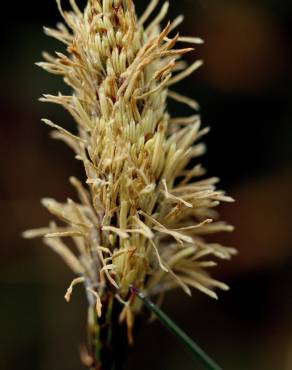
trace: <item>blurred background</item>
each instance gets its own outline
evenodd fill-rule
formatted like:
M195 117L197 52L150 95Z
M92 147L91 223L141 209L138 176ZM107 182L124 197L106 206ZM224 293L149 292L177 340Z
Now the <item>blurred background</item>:
M179 28L182 34L199 36L206 40L188 59L204 58L205 66L177 88L200 101L204 125L210 125L212 129L207 138L208 152L202 160L209 174L221 177L221 186L237 199L236 203L221 208L222 217L236 226L236 231L231 235L217 237L223 242L238 248L239 254L233 261L222 265L214 274L232 287L230 292L220 294L220 300L215 302L196 291L191 300L179 291L168 294L163 309L227 370L292 370L292 165L291 54L292 16L292 2L288 0L171 0L171 19L181 13L185 13L185 23ZM1 192L0 327L0 370L82 370L77 349L85 341L86 305L82 289L76 289L71 304L67 305L62 297L73 276L60 259L38 241L24 241L19 236L24 229L46 225L50 217L38 202L42 196L49 196L61 200L74 196L67 180L71 174L82 176L82 170L69 149L62 144L49 139L49 129L40 124L40 118L47 117L70 128L72 121L60 108L39 103L36 99L43 93L68 92L61 80L38 69L33 63L41 59L41 51L63 50L61 45L43 35L42 25L53 26L60 20L54 0L44 0L36 2L5 2L7 7L1 21L1 83L0 116L2 133L0 137L1 159L0 186ZM198 369L185 349L157 323L145 325L138 339L127 370L151 370ZM147 1L137 0L137 11L141 12ZM183 108L171 107L171 111L176 113Z

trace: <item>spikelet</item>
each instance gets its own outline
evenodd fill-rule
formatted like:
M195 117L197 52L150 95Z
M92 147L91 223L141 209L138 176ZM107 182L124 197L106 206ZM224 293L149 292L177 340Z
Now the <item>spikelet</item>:
M188 67L182 60L182 56L194 48L175 46L181 43L200 44L202 40L190 37L182 37L172 32L183 21L181 16L161 27L169 6L168 2L164 3L156 18L150 16L159 1L152 0L142 16L137 18L132 0L89 0L84 12L80 10L74 0L70 0L71 11L64 11L60 0L56 1L64 22L55 29L45 28L45 33L62 42L66 47L66 54L58 53L54 56L44 53L45 61L37 64L47 71L63 77L66 84L72 88L72 95L44 95L40 101L62 105L72 116L76 124L72 133L45 118L44 123L54 128L52 137L63 141L72 148L78 160L82 161L86 175L86 185L73 177L69 180L79 196L79 202L70 199L64 204L51 199L44 199L42 203L50 213L62 222L62 226L51 223L48 228L28 231L23 235L28 238L43 236L45 243L59 254L78 277L71 284L65 296L69 302L75 284L85 283L90 304L95 304L98 315L102 314L102 299L110 293L126 307L121 314L131 328L135 304L129 288L132 283L150 297L178 287L191 295L191 288L195 288L216 299L215 288L228 289L226 285L213 279L206 273L206 269L215 265L214 259L229 259L235 253L234 249L206 242L205 235L223 231L232 231L232 227L222 222L218 222L215 208L221 201L228 202L233 200L216 189L217 178L201 179L205 172L199 164L189 170L189 163L197 162L197 158L204 153L205 147L199 141L208 130L202 129L197 102L174 92L169 88L188 76L202 65L202 61L196 61ZM190 117L170 117L167 108L167 99L173 99L194 109L194 115ZM76 246L77 255L65 243L67 238L71 238Z

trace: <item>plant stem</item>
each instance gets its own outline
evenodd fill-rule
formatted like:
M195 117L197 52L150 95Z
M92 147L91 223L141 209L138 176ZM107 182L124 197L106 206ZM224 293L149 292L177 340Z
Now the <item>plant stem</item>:
M94 366L89 370L123 370L126 362L128 350L128 346L127 331L125 325L119 324L119 316L121 312L121 306L119 302L113 300L113 296L109 295L103 302L103 314L99 319L93 306L94 313L91 310L91 315L89 315L89 340L91 353L94 360Z
M167 315L148 299L135 287L131 287L132 290L151 312L155 314L155 315L164 326L176 336L180 339L191 352L191 353L197 357L208 370L222 370L222 368L211 359L192 339L181 329L175 324L173 320L168 317Z

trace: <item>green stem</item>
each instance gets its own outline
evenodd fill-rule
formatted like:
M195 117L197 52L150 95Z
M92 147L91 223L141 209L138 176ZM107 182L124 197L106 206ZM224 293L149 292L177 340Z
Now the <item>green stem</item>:
M128 349L127 333L125 325L121 325L119 322L119 317L122 307L120 303L114 299L113 295L109 294L103 301L103 313L101 317L98 317L94 306L93 305L89 311L88 321L89 331L89 344L91 353L94 360L94 364L90 370L123 370L126 362Z
M222 370L222 368L211 359L192 339L174 323L172 319L170 319L167 315L148 299L146 298L144 294L140 292L137 288L131 287L132 290L151 312L155 314L155 315L163 325L183 342L187 348L191 351L192 354L196 356L208 370Z

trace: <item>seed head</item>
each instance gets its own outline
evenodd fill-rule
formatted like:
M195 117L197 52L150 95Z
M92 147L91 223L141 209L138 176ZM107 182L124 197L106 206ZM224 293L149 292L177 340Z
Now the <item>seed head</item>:
M214 209L222 201L233 201L216 188L217 178L201 179L205 172L197 161L204 152L206 147L199 141L208 129L202 129L197 102L172 91L171 87L185 78L202 65L202 61L196 61L188 67L181 57L194 48L176 46L180 44L200 44L202 40L190 37L181 37L174 32L182 20L181 16L161 27L169 6L166 1L155 18L151 14L159 1L151 0L143 15L138 18L132 0L89 0L84 11L80 10L74 0L70 0L71 11L64 11L60 0L56 1L64 22L55 29L45 28L45 33L62 42L66 48L66 53L57 53L53 56L44 53L45 61L37 64L47 71L62 76L72 90L72 95L44 95L40 100L62 105L71 115L75 122L74 134L44 118L44 123L54 128L53 138L62 140L71 147L84 166L87 183L82 183L74 177L70 178L70 183L76 190L79 197L78 203L70 199L64 204L51 199L43 199L42 203L64 226L58 226L52 222L48 228L25 232L26 237L43 236L44 242L59 254L78 277L72 283L65 296L69 302L74 285L84 283L86 287L90 304L96 304L97 313L101 316L103 298L110 292L126 307L121 316L131 327L132 323L131 313L138 309L129 286L134 285L148 295L156 295L179 286L190 295L190 288L196 288L212 297L217 298L214 288L229 289L226 285L211 278L204 270L215 265L214 259L228 259L235 253L234 249L206 241L205 235L222 231L231 231L232 227L216 220L217 214ZM170 117L166 106L170 98L193 108L194 115L187 117ZM76 254L65 243L66 238L71 238L76 246Z

